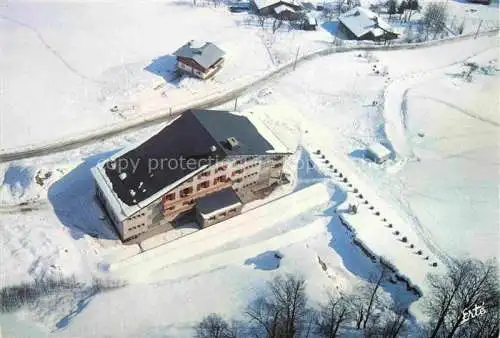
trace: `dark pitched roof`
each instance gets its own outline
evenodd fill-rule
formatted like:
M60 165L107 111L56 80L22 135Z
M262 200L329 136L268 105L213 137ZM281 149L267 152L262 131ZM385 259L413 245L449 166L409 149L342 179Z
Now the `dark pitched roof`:
M212 137L215 142L220 146L226 155L255 155L264 154L268 151L274 149L272 145L261 135L257 129L247 117L233 114L223 111L215 111L199 110L193 112L194 115ZM232 137L238 141L238 146L232 149L229 146L227 140Z
M212 43L208 42L200 42L190 41L175 52L174 53L175 56L183 57L191 59L198 63L201 66L206 69L213 65L215 63L222 57L225 55L225 52L220 49Z
M208 214L220 209L233 205L241 201L236 193L231 186L203 197L197 200L196 203L197 210L201 213Z
M128 205L134 205L152 196L164 188L175 183L181 184L183 178L206 164L210 165L222 160L228 156L243 155L260 155L273 150L273 146L262 136L254 125L247 117L234 114L224 111L198 110L196 111L187 111L155 135L135 148L104 164L105 173L112 185L113 190L121 201ZM238 145L234 147L230 147L227 141L231 137L235 138Z
M212 163L225 157L224 151L215 143L210 135L191 113L185 113L158 133L137 147L115 159L116 167L109 162L105 164L105 171L112 185L113 190L126 205L133 205L148 198L167 186L172 184L192 172L200 168L203 164ZM212 146L216 147L215 152L210 151ZM204 160L208 163L200 163L200 159Z

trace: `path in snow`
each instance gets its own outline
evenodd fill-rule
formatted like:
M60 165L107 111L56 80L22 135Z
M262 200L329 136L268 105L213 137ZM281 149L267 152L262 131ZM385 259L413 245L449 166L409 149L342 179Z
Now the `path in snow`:
M392 147L395 153L401 157L403 161L414 159L415 155L407 138L406 130L407 130L406 122L407 118L406 103L407 92L413 87L419 84L441 75L444 70L451 69L456 65L464 62L474 57L495 49L497 47L488 49L473 53L464 59L461 59L445 66L423 71L413 72L395 80L391 81L384 91L384 96L383 113L385 126L384 127L386 136Z

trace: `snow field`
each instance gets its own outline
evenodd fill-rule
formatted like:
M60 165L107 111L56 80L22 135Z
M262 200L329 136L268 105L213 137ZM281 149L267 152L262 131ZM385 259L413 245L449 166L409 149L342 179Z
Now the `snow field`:
M245 235L249 236L272 226L276 223L275 219L279 216L280 221L292 218L314 207L323 205L329 201L330 195L325 185L317 184L286 197L280 199L236 217L217 224L217 226L210 227L159 247L149 250L139 255L118 263L111 263L109 269L115 278L138 282L147 280L150 273L172 264L220 247ZM299 208L289 208L290 205L299 206ZM282 211L288 209L286 213Z

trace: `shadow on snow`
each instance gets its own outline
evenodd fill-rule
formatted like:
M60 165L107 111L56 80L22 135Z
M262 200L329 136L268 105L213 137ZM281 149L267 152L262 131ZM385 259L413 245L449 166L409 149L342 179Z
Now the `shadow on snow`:
M55 213L62 224L69 228L74 239L80 239L86 234L98 238L113 240L117 240L118 237L109 221L107 216L95 196L95 184L92 177L90 169L98 163L112 155L115 151L111 151L91 156L85 159L83 163L56 182L49 189L48 194L49 200L53 207Z

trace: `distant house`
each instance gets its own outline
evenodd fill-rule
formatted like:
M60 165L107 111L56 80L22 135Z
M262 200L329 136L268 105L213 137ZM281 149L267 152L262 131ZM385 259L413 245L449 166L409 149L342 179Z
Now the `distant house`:
M380 164L384 162L389 159L392 153L388 148L383 145L379 143L375 143L371 145L370 145L367 150L367 157L373 161L378 164Z
M301 28L305 30L316 30L318 24L316 19L312 14L308 13L306 13L303 20Z
M273 16L276 18L283 20L291 21L300 19L301 16L299 12L292 7L284 4L283 4L274 8L273 12L274 12Z
M177 50L174 54L177 58L177 67L179 70L202 79L206 79L211 77L221 69L223 65L225 52L212 43L210 42L201 42L192 40Z
M388 40L397 38L398 34L394 32L390 24L379 18L377 14L368 9L360 7L356 7L339 16L339 27L342 32L346 34L349 39L364 40Z
M252 4L257 14L265 16L274 16L278 15L283 12L294 13L302 10L302 6L299 1L291 0L252 0ZM278 9L276 12L276 7ZM284 6L286 7L279 7Z

